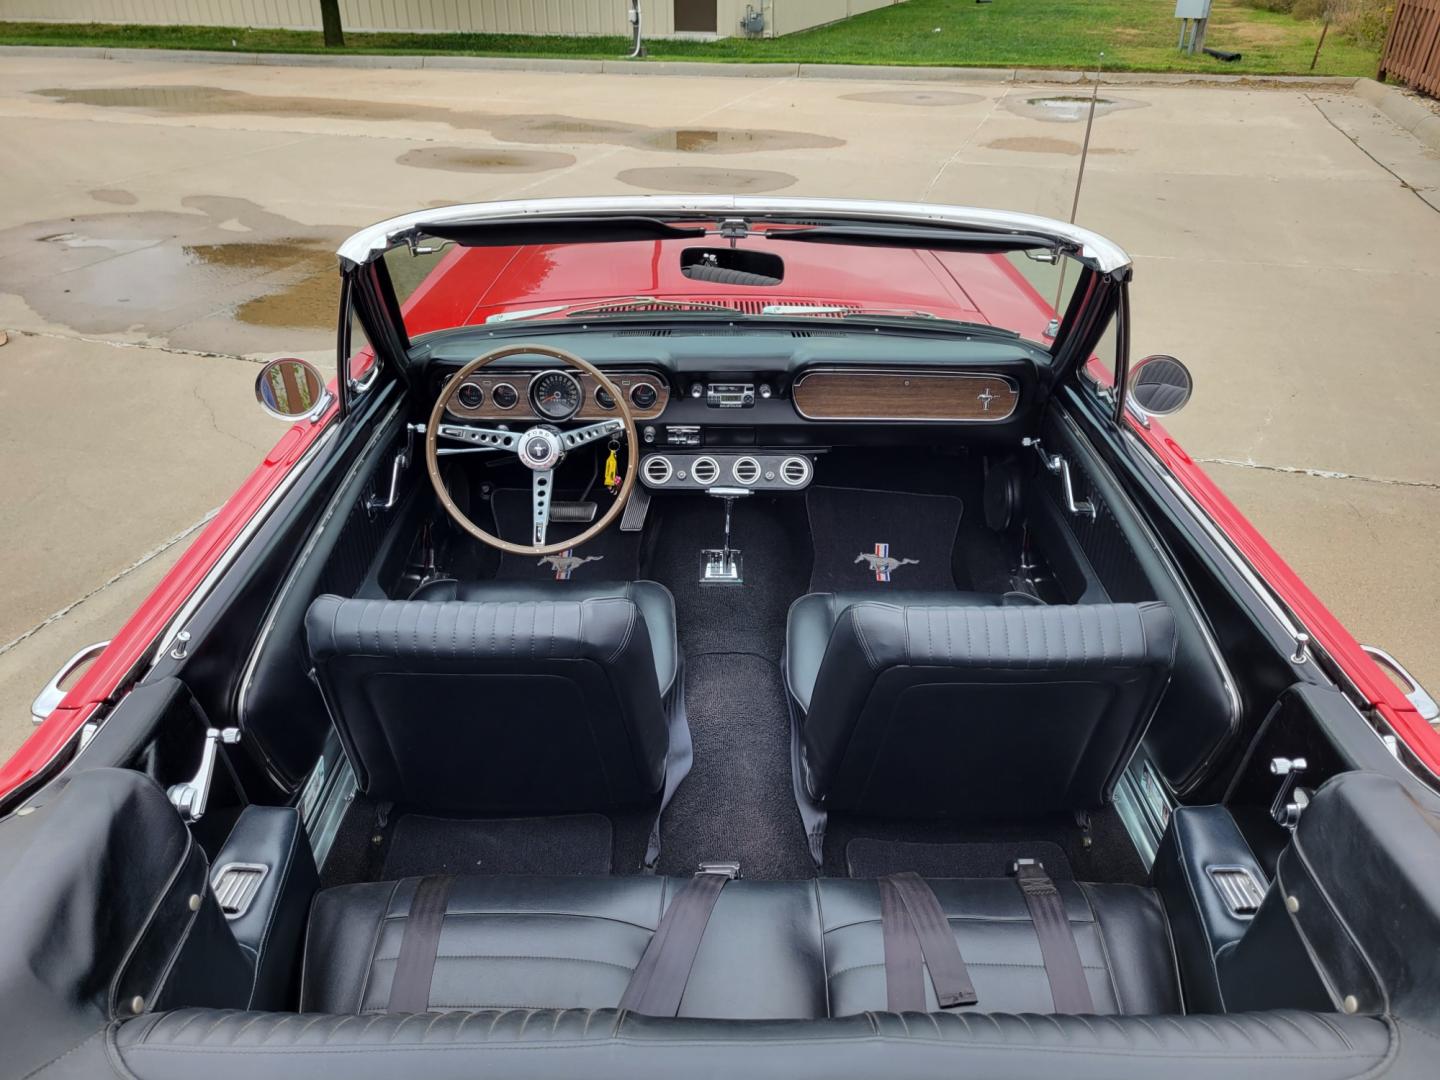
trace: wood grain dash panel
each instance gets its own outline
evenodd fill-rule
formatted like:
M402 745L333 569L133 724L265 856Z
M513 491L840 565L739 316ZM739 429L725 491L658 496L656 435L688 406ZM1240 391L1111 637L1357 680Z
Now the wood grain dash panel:
M955 372L834 369L813 369L802 374L791 390L796 410L807 419L948 422L998 422L1012 417L1018 405L1019 391L1013 380L1000 375Z

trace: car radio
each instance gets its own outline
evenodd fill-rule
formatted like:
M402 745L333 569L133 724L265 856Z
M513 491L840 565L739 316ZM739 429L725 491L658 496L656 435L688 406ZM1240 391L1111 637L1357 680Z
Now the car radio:
M744 408L753 407L755 403L755 387L753 383L712 383L706 386L705 397L707 406L713 408Z

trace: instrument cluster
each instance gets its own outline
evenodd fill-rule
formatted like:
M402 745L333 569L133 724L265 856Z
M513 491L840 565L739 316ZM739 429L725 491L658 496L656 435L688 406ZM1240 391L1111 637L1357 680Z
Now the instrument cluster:
M600 419L618 414L617 404L609 392L587 373L560 369L526 370L503 368L484 368L465 380L452 397L447 410L456 419L562 422L573 419ZM607 378L625 395L636 420L653 419L663 411L670 397L667 380L651 371L606 371Z

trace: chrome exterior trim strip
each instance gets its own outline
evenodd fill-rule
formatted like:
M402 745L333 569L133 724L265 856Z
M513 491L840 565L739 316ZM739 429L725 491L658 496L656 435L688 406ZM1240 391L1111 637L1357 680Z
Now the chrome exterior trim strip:
M710 195L635 195L574 198L529 199L477 203L417 211L391 218L358 231L339 246L337 253L343 262L359 266L377 259L407 233L424 232L427 226L478 224L516 218L615 215L676 216L718 216L736 214L754 219L768 215L805 216L840 216L873 221L1036 233L1058 244L1079 249L1079 262L1105 274L1129 268L1131 259L1118 245L1094 232L1062 221L1030 214L991 209L879 200Z

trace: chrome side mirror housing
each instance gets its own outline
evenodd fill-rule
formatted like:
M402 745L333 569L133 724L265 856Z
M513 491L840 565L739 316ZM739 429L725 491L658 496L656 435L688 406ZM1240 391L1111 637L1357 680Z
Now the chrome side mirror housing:
M1192 397L1194 386L1193 377L1187 367L1175 357L1161 354L1146 357L1133 366L1129 374L1126 389L1128 401L1144 415L1161 416L1174 414L1184 407Z
M292 421L308 417L316 418L328 407L331 398L319 370L310 362L295 358L279 358L268 362L261 368L256 380L255 391L257 400L266 413L281 420Z

